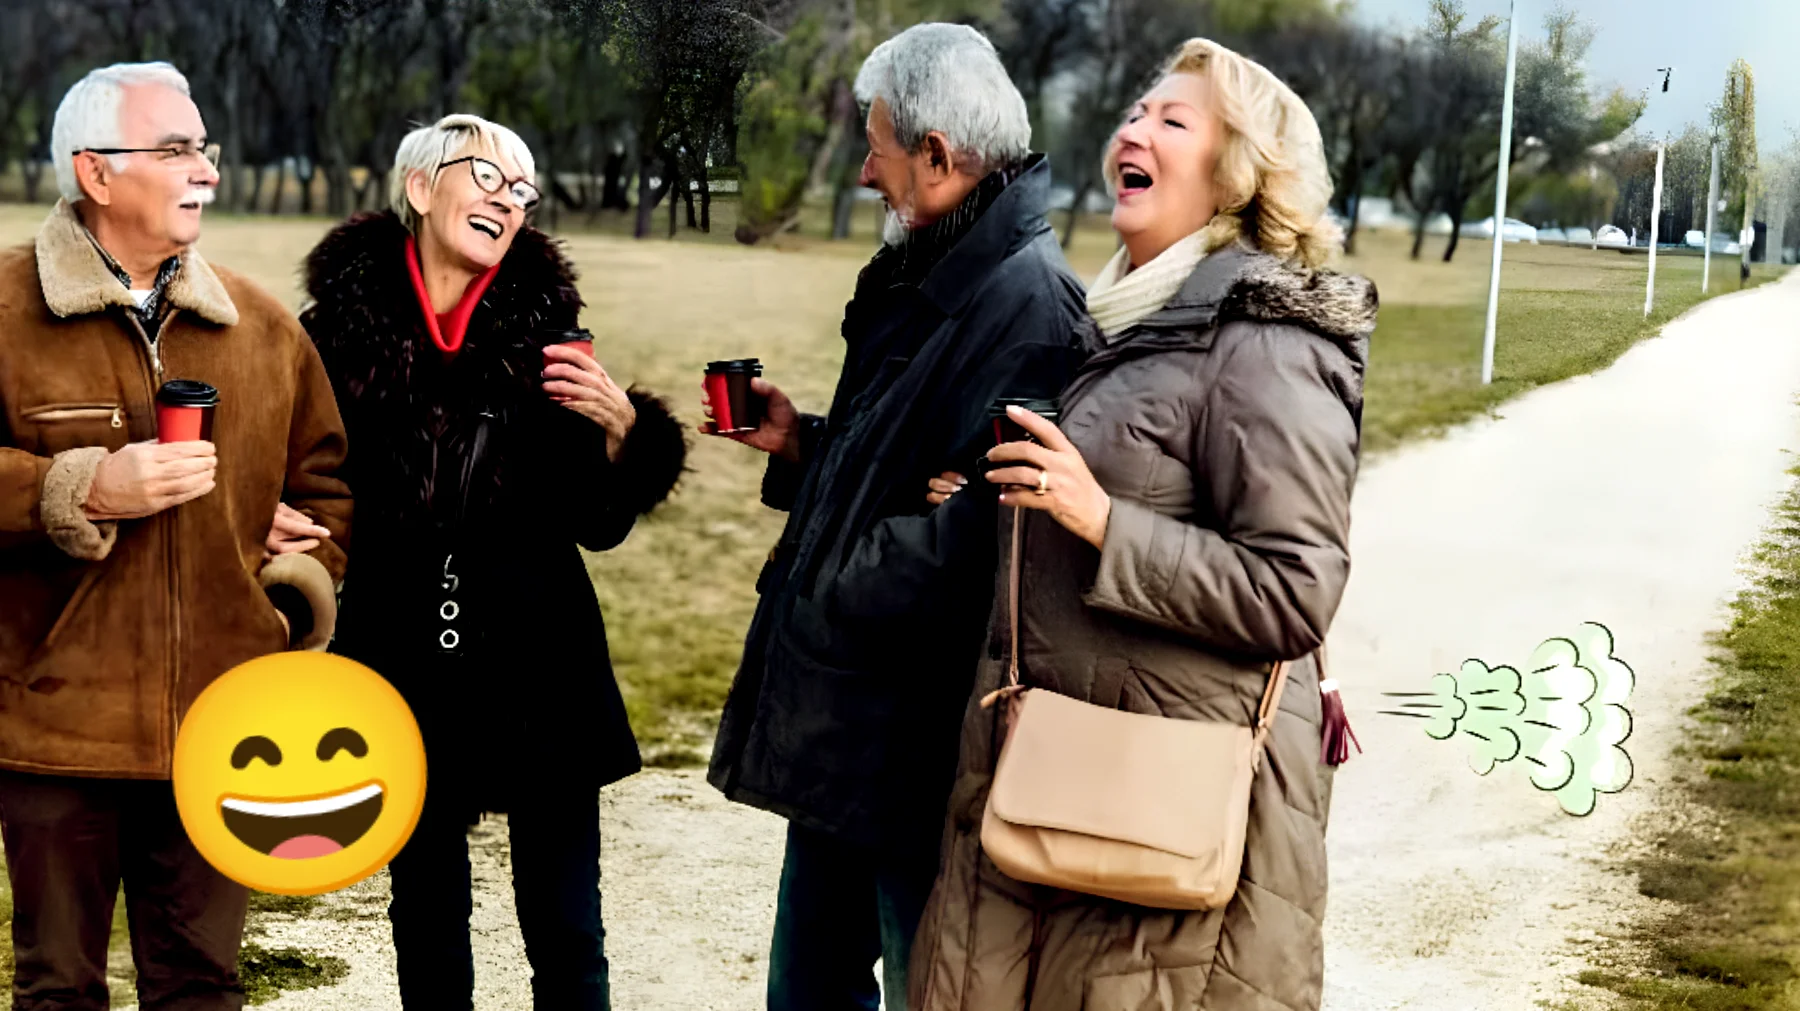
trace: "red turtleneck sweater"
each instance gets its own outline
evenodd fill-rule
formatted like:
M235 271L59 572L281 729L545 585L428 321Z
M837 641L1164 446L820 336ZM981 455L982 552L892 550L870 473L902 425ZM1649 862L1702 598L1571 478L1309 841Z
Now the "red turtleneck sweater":
M462 346L471 317L482 296L497 274L500 264L496 265L478 275L470 282L458 303L450 312L441 314L435 312L432 301L424 283L415 237L408 236L405 252L410 277L432 341L447 356L454 356Z

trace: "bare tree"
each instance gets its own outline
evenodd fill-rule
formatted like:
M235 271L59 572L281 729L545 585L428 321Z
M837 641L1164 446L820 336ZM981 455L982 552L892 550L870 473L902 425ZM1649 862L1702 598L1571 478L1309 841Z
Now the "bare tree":
M1152 83L1157 71L1183 40L1205 34L1209 25L1204 7L1184 0L1097 0L1093 47L1075 75L1077 94L1061 157L1074 186L1062 239L1065 248L1072 242L1081 210L1092 193L1102 182L1100 170L1104 150L1130 103Z

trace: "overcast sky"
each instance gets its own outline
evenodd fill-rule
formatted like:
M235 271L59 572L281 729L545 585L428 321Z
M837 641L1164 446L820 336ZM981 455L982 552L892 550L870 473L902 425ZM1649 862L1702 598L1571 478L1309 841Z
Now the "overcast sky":
M1787 145L1791 128L1800 128L1800 59L1795 59L1800 37L1800 0L1568 0L1568 6L1598 30L1588 61L1591 81L1597 85L1619 85L1635 91L1651 86L1650 104L1639 128L1650 134L1679 133L1689 121L1705 127L1709 105L1721 97L1729 65L1738 58L1748 59L1755 73L1759 149L1767 153ZM1370 23L1411 29L1423 22L1428 0L1356 0L1359 17ZM1517 0L1522 41L1542 37L1543 16L1556 0ZM1464 0L1473 19L1489 14L1507 17L1508 0ZM1662 94L1659 67L1676 67L1669 93Z

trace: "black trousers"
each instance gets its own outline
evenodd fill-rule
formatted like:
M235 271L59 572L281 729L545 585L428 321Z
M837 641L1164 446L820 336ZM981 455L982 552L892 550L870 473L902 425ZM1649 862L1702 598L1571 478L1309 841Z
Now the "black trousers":
M508 806L515 903L532 976L535 1011L610 1011L599 883L599 792L591 787L560 789L540 784ZM469 1011L473 1005L474 962L470 933L472 887L465 810L453 803L433 804L428 789L425 809L407 845L389 866L393 891L390 907L402 1004L409 1011Z
M110 1006L105 971L115 900L123 880L140 1007L146 1011L238 1011L244 1004L236 967L248 903L248 891L215 871L191 844L180 822L170 782L78 778L0 772L0 822L14 902L12 926L15 966L12 1007L17 1011L103 1011Z
M907 973L913 941L939 868L935 845L900 851L875 851L790 822L773 935L767 994L767 1011L874 1011L884 1005L890 1011L906 1011ZM878 983L873 969L879 959L883 976Z

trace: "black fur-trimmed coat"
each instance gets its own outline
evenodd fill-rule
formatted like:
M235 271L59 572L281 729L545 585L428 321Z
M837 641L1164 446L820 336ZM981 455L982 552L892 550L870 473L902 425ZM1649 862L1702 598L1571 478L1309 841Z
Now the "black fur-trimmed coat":
M579 546L601 552L623 541L638 518L666 498L682 471L686 445L681 426L657 398L631 390L638 418L616 463L607 459L603 428L549 399L542 389L542 347L576 326L581 304L572 267L553 239L529 227L520 232L474 313L461 351L448 362L431 341L404 261L407 228L391 213L357 215L327 235L305 262L309 305L301 315L329 373L351 443L344 474L356 499L358 556L346 577L335 651L367 664L396 684L411 705L425 735L434 795L456 794L469 812L505 810L516 784L547 781L602 785L637 771L640 758L612 671L602 617Z

